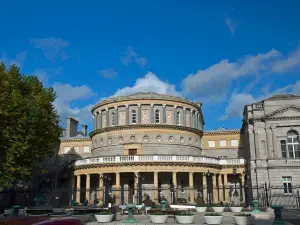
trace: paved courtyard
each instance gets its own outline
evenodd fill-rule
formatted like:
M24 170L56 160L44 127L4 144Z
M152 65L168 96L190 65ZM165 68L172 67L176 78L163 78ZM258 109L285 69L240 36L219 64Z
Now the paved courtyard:
M274 220L274 216L270 213L263 213L255 215L254 225L270 225L272 224ZM150 221L150 220L147 215L135 215L137 222L136 224L143 225L153 224ZM233 218L232 217L232 213L222 213L224 216L222 225L230 225L234 224ZM203 213L196 213L196 217L193 224L198 224L200 225L205 224L203 217ZM117 224L125 224L124 221L127 217L127 215L118 215L117 221L112 222L106 224L112 224L110 225ZM170 216L166 224L177 224L177 222L171 217ZM287 217L294 216L290 218L294 218L296 215L295 211L293 214L285 213L285 216ZM89 225L97 225L101 223L93 222L87 222L84 224ZM300 224L300 223L293 223L287 222L286 225L299 224ZM300 222L300 216L298 218ZM294 221L293 219L290 221ZM299 215L299 210L298 213Z

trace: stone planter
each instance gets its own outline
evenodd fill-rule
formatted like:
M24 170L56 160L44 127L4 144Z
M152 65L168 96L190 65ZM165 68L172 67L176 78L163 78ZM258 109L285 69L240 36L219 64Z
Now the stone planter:
M95 219L96 217L97 222L103 223L107 223L112 221L114 215L112 214L105 215L95 214Z
M192 224L195 218L195 215L176 215L175 217L178 223L181 224Z
M219 213L224 212L225 208L226 207L212 207L214 211L215 212Z
M168 218L168 215L150 215L149 217L152 223L157 224L167 223L166 222Z
M197 207L196 205L195 210L198 212L203 212L201 213L206 212L207 208L208 207Z
M238 213L242 211L243 207L229 207L231 211L231 212Z
M209 225L218 225L222 223L223 217L224 216L204 216L205 223Z
M251 225L253 221L254 217L252 216L233 216L234 220L237 225Z

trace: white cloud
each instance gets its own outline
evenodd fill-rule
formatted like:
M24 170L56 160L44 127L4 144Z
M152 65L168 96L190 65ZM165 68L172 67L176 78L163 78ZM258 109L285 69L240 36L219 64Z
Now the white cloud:
M108 69L103 69L98 71L98 74L103 77L106 78L111 78L115 77L118 73L112 68L106 68Z
M21 52L17 54L16 55L14 58L9 58L4 52L2 55L0 59L0 61L1 61L6 65L4 66L8 67L14 64L19 67L21 67L23 64L26 58L26 52L24 51L25 52Z
M228 28L230 31L233 37L234 35L235 37L235 31L237 27L237 23L228 17L225 18L225 23L228 27Z
M42 50L46 58L52 61L59 59L59 60L63 61L67 59L68 59L68 57L64 49L69 46L69 43L61 38L49 37L47 38L37 38L31 39L29 43L34 45L34 47Z
M63 119L69 116L72 116L77 118L80 122L81 123L88 123L90 122L92 118L91 113L91 111L90 111L93 106L93 104L89 104L81 108L79 107L72 107L72 103L75 101L84 99L88 99L96 94L87 86L85 85L75 87L68 84L55 83L53 86L57 96L57 98L54 103L54 105L58 111L61 119Z
M119 96L131 94L139 92L155 92L161 94L166 94L171 95L178 96L181 94L180 93L176 91L176 89L175 85L171 84L170 84L159 79L154 73L150 72L148 72L144 77L140 78L137 79L133 87L125 87L121 89L117 89L119 90L113 95L115 96Z
M242 116L243 110L245 105L254 103L256 101L251 94L247 93L241 93L237 94L233 94L230 99L229 103L225 110L225 115L220 118L221 120L225 120L229 118L240 117Z
M121 57L121 63L123 63L125 65L130 65L131 63L135 63L141 67L141 68L145 66L147 63L148 62L146 57L143 57L138 54L134 49L132 46L128 46L124 54L125 55Z
M227 59L222 60L218 63L211 66L203 70L199 70L195 73L190 74L182 81L183 91L186 96L200 99L203 101L213 101L215 102L223 100L228 91L233 80L235 80L243 76L259 76L259 79L262 75L274 73L283 73L288 72L296 67L300 66L300 47L289 55L285 56L277 50L273 49L268 52L260 54L247 56L240 60L233 62L231 62Z
M272 69L273 71L278 73L283 72L285 72L295 68L296 66L297 68L300 64L300 47L297 48L297 49L284 58L279 60L274 63Z

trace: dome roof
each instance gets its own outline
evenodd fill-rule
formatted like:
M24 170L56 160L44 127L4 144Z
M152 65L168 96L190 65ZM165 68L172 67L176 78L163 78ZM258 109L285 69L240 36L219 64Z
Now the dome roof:
M161 94L154 92L139 92L137 93L121 96L116 96L105 99L101 101L92 108L92 111L96 108L102 105L104 105L113 102L117 102L131 100L154 99L165 100L177 101L191 104L197 107L199 107L200 102L199 104L198 102L197 104L187 99L180 97L163 94Z

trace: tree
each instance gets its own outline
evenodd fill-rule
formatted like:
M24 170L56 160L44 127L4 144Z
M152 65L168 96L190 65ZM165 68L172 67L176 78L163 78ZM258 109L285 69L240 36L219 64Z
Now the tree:
M59 116L53 105L56 96L53 88L44 88L42 84L36 76L26 76L20 73L18 66L12 65L7 70L1 61L0 64L0 187L14 188L18 181L28 181L32 176L41 172L44 170L45 157L52 154L54 149L58 146L61 129L59 126Z

